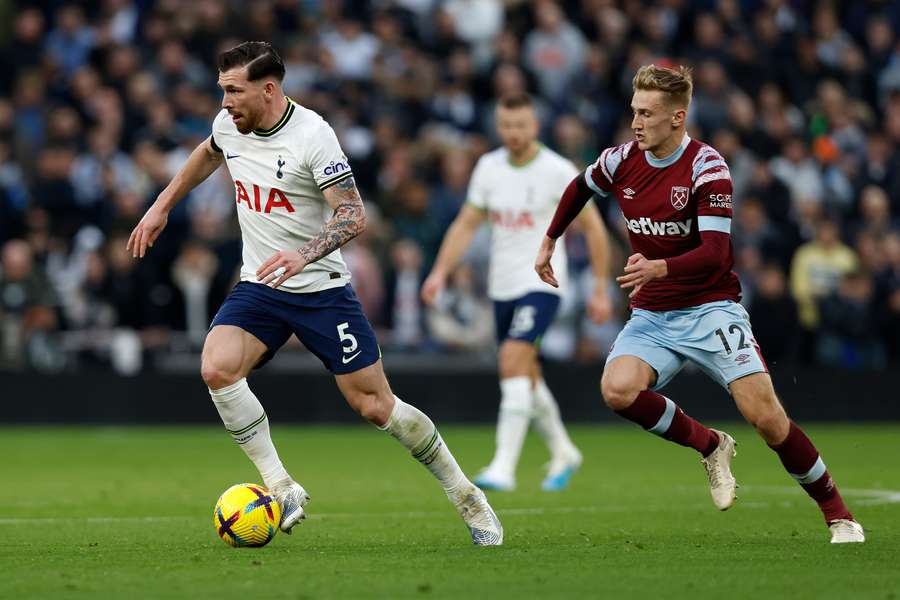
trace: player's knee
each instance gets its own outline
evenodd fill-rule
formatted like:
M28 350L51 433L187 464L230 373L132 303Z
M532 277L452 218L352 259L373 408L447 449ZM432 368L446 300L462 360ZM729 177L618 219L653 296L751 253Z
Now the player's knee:
M755 416L752 424L759 434L770 444L776 444L781 442L787 435L789 430L790 424L788 419L781 407L777 405L766 409Z
M519 344L505 344L501 346L498 359L499 374L501 379L530 375L534 368L533 360L528 351L530 349Z
M201 376L208 388L215 390L230 386L240 380L242 376L238 369L229 369L211 360L204 360L201 366Z
M358 392L350 402L351 406L355 409L358 414L368 421L378 426L383 426L389 419L392 407L392 397L390 401L381 394L374 393Z
M605 372L601 381L601 392L605 403L611 410L616 411L623 410L632 404L640 391L640 386L629 378L619 376L614 373Z

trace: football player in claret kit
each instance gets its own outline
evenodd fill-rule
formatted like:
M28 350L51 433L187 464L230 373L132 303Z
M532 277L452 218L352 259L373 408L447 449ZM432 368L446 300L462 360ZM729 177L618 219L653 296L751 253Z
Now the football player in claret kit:
M272 442L265 411L247 384L246 375L267 361L294 334L334 374L339 389L353 409L397 440L435 476L463 519L476 545L501 545L503 528L482 492L466 478L432 422L424 413L394 396L383 371L379 346L350 283L350 275L338 249L363 230L367 219L348 162L331 127L322 117L284 96L281 84L285 70L281 59L270 43L246 42L219 55L219 83L224 93L221 111L213 121L212 134L198 146L132 232L127 248L141 258L166 226L168 212L186 194L225 162L234 181L236 203L243 244L241 278L214 318L203 348L201 374L227 430L250 458L283 510L280 528L287 533L305 516L306 491L287 473Z
M816 448L799 427L789 419L777 397L745 310L739 305L740 285L733 269L733 252L730 236L732 185L727 165L715 149L686 135L685 120L691 99L692 85L689 68L674 70L651 65L640 68L633 79L632 126L636 140L603 151L597 160L569 184L540 248L535 268L546 283L557 285L551 260L556 240L593 195L614 195L623 213L633 251L618 282L630 292L632 316L616 340L606 364L601 385L604 400L613 411L659 436L698 451L706 468L713 502L722 511L734 504L736 483L730 467L736 443L729 434L707 428L684 413L672 400L655 391L665 386L689 359L729 391L741 413L778 456L787 471L817 503L831 532L831 543L864 542L864 530L849 511Z
M423 284L422 295L426 303L433 304L481 223L489 221L492 231L488 294L494 302L496 333L499 344L500 406L496 436L496 450L492 461L473 481L483 489L505 491L515 488L515 470L529 425L532 421L550 450L551 458L542 489L553 492L565 488L583 459L566 432L555 398L542 377L537 347L559 308L561 290L548 288L533 271L533 255L554 213L560 193L578 171L571 162L538 142L539 123L529 96L522 94L499 99L495 115L497 131L504 145L481 156L473 172L468 191L468 199L446 235L431 273ZM611 308L606 292L608 249L606 230L595 207L587 207L578 217L588 243L596 286L587 303L587 313L598 323L608 318ZM563 248L554 258L557 276L565 282L566 256Z

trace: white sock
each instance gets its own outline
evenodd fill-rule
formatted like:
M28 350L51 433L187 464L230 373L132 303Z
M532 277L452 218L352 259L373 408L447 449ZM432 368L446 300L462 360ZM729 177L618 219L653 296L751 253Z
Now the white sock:
M257 468L265 484L269 488L290 477L281 462L271 439L268 421L264 409L247 384L246 377L233 384L217 390L208 390L226 428Z
M537 383L534 390L534 400L535 404L534 419L535 428L543 438L553 457L561 456L561 454L577 452L576 448L569 437L562 422L557 402L542 377Z
M533 410L533 402L530 377L526 376L505 378L500 380L501 398L496 435L496 447L495 454L489 469L514 478L515 471L531 418Z
M449 497L454 498L457 491L464 489L469 482L429 417L416 408L395 397L395 405L386 424L379 428L386 431L395 438L420 462L436 477Z

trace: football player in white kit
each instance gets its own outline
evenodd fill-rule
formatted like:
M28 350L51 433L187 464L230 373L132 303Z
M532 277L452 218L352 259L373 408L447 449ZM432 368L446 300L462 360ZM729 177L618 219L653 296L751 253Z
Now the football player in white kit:
M240 281L228 296L213 321L203 349L201 373L226 428L248 456L282 508L281 530L288 532L304 517L309 495L286 471L272 442L265 411L246 383L248 374L268 360L293 334L333 372L339 389L354 410L396 439L437 478L468 528L475 545L502 545L504 530L481 490L466 478L432 422L424 413L394 396L383 371L378 343L350 283L350 275L338 249L366 227L365 211L349 166L331 126L320 116L284 96L281 84L285 72L282 60L269 42L246 42L219 55L219 84L224 92L222 110L214 120L212 135L201 143L134 229L127 245L136 257L143 257L165 227L169 210L186 194L225 162L233 179L243 247Z
M496 111L496 124L503 146L482 156L472 173L467 201L445 236L434 266L421 291L424 302L433 303L466 250L478 226L489 220L492 232L488 294L494 302L497 340L499 344L499 371L501 394L494 459L474 480L483 489L506 491L515 488L515 471L527 430L532 420L551 452L551 461L541 489L552 491L564 489L583 458L569 437L562 422L557 404L542 375L537 353L540 340L554 318L560 302L560 290L544 284L535 273L530 257L538 248L559 202L560 194L579 170L568 160L538 142L539 124L529 96L519 95L500 99ZM606 289L608 246L607 233L597 210L589 206L578 216L589 247L596 285L587 305L588 316L599 323L608 319L611 311ZM566 278L566 256L564 251L554 257L554 271Z

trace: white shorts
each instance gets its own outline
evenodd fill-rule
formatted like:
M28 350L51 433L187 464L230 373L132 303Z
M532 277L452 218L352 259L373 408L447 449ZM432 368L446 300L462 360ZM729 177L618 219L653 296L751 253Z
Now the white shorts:
M632 316L614 342L607 363L619 356L627 355L636 356L648 364L656 371L657 379L652 389L661 389L682 369L686 360L690 360L726 389L731 382L747 375L768 370L754 337L747 312L740 304L728 300L712 302L683 309L667 311L653 311L634 309Z

